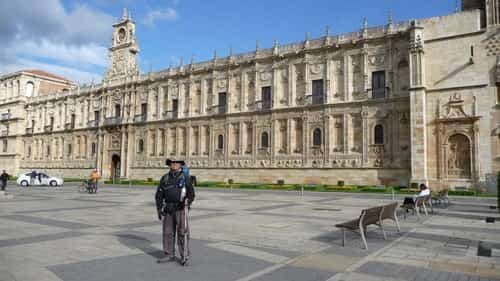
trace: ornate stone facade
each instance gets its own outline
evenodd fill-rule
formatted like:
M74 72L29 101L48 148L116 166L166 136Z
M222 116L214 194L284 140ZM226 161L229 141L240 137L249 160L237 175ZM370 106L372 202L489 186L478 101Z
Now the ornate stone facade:
M184 158L202 180L233 180L244 182L274 182L283 178L286 182L333 183L342 180L349 184L395 184L406 185L410 182L427 182L434 188L472 185L499 169L500 137L497 92L497 61L495 48L498 25L480 18L487 14L475 9L473 1L467 1L469 9L447 16L405 22L370 28L365 25L359 31L333 36L327 33L324 37L286 45L275 43L273 47L221 58L216 53L211 61L182 65L162 71L140 74L135 59L138 50L134 23L125 11L120 22L114 25L110 68L101 84L82 87L72 87L71 91L30 97L20 94L14 102L25 110L18 114L19 129L8 138L15 143L16 172L35 169L70 177L83 177L96 165L105 177L126 178L158 178L165 170L164 161L167 157ZM0 160L11 159L0 154Z

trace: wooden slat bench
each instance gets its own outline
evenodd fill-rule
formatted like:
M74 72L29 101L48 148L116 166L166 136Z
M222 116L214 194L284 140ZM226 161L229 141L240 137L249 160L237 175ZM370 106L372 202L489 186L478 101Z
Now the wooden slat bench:
M343 237L342 242L342 246L345 246L345 241L346 235L345 230L350 230L354 232L359 231L365 248L367 251L368 249L366 238L367 225L376 225L380 227L383 233L384 239L386 239L386 235L383 226L382 222L386 219L390 219L394 220L397 226L398 232L400 232L399 222L397 221L396 210L399 203L395 202L387 205L374 207L367 209L362 210L359 218L339 224L336 224L335 227L342 228L342 233Z

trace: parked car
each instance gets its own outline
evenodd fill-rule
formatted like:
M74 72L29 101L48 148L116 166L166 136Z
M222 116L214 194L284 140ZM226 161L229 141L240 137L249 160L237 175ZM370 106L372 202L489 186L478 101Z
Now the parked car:
M37 177L35 177L33 182L33 186L40 186L44 185L53 186L59 186L63 185L63 179L55 177L48 176L47 174L42 173L38 173ZM18 185L25 186L30 186L31 184L31 177L30 179L31 172L29 173L25 173L18 175L17 182Z

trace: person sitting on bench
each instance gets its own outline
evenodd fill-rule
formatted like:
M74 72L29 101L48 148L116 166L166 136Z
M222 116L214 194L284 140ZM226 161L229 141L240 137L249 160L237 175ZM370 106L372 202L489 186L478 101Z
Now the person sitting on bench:
M404 205L415 205L416 199L417 197L421 197L430 195L430 190L426 185L422 183L419 187L420 191L418 195L415 195L411 197L405 197L403 204Z

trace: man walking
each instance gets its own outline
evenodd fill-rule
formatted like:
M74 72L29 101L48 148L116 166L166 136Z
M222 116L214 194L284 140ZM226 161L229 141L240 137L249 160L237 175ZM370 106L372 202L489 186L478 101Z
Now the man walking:
M167 159L166 165L170 168L169 172L162 177L155 196L159 220L163 222L163 249L165 256L157 261L160 262L175 261L175 240L177 237L178 250L180 253L180 262L183 266L186 265L189 258L189 230L187 218L187 211L194 200L195 196L194 189L190 180L182 173L181 165L184 165L184 161L174 160Z
M5 191L8 179L10 178L10 175L5 172L7 171L3 170L2 174L0 175L0 179L1 191Z

